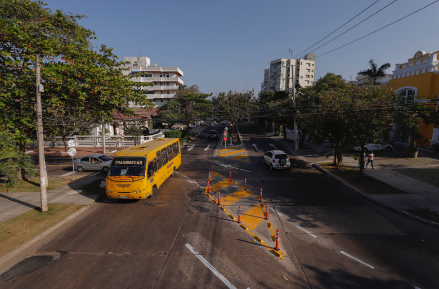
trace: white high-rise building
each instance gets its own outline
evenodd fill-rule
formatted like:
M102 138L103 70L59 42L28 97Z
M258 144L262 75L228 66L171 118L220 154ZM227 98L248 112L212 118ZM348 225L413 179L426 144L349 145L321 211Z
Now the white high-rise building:
M132 63L126 66L129 70L124 72L125 75L137 73L140 73L140 76L134 77L132 80L139 82L143 82L154 83L154 86L147 86L143 88L145 94L147 94L149 100L154 103L156 107L163 105L174 98L177 91L184 83L180 77L184 75L181 69L177 67L161 67L154 63L151 66L149 57L124 57L124 62L129 62ZM129 103L130 107L140 107L135 103Z
M304 59L286 59L282 58L269 62L269 68L264 70L264 80L261 85L261 91L285 91L295 87L298 83L301 87L305 87L313 85L315 80L316 54L312 53L305 55Z

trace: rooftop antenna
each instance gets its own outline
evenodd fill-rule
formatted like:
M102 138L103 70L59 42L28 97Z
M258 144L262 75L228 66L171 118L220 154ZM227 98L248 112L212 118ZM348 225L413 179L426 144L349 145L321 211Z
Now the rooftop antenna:
M293 57L293 52L294 46L293 48L289 48L289 52L291 60Z
M270 61L268 58L267 63L267 69L271 68L270 67Z

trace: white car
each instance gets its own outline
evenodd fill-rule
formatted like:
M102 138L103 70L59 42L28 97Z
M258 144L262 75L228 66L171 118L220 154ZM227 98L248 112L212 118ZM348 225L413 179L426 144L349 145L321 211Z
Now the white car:
M289 169L291 164L290 165L290 160L288 156L284 151L280 150L273 150L266 152L263 156L263 163L269 165L271 170L278 169Z
M204 121L204 125L210 126L211 124L211 122L209 121Z
M226 120L223 121L219 124L224 125L228 125L228 121Z
M74 161L74 168L79 172L83 172L84 170L93 171L99 171L108 172L111 165L111 163L112 159L108 156L100 154L93 154L79 158Z
M376 143L378 144L370 143L365 144L364 148L368 151L375 151L384 150L388 152L393 150L393 146L384 142L380 143ZM354 150L359 151L361 151L361 146L356 146L355 145Z

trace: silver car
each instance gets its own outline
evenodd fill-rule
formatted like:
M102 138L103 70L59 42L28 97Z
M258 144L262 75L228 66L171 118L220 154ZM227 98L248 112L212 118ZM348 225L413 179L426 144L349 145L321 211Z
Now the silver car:
M86 171L84 170L91 171L99 171L108 172L111 164L112 159L108 156L101 154L92 154L76 159L74 162L74 168L79 172Z

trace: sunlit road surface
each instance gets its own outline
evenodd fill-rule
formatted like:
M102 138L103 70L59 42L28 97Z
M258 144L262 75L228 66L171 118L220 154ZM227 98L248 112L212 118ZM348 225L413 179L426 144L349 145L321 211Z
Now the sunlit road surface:
M248 162L218 156L217 141L207 141L207 134L210 129L221 131L221 127L207 127L196 139L182 146L182 165L176 174L165 182L152 198L133 202L117 202L101 197L92 212L55 237L48 238L46 244L37 250L39 255L27 260L29 264L17 265L14 272L18 278L0 286L2 288L45 288L291 288L439 288L437 273L439 234L438 230L407 219L368 202L330 180L292 155L292 170L272 171L262 163L262 154L271 148L269 139L250 126L243 124L240 128ZM280 254L273 253L277 228L280 234ZM57 251L59 256L53 263L47 256ZM210 171L211 175L210 194L206 189ZM269 220L263 217L268 203ZM236 221L241 206L241 225ZM221 205L216 204L219 190ZM262 187L263 201L258 199Z

